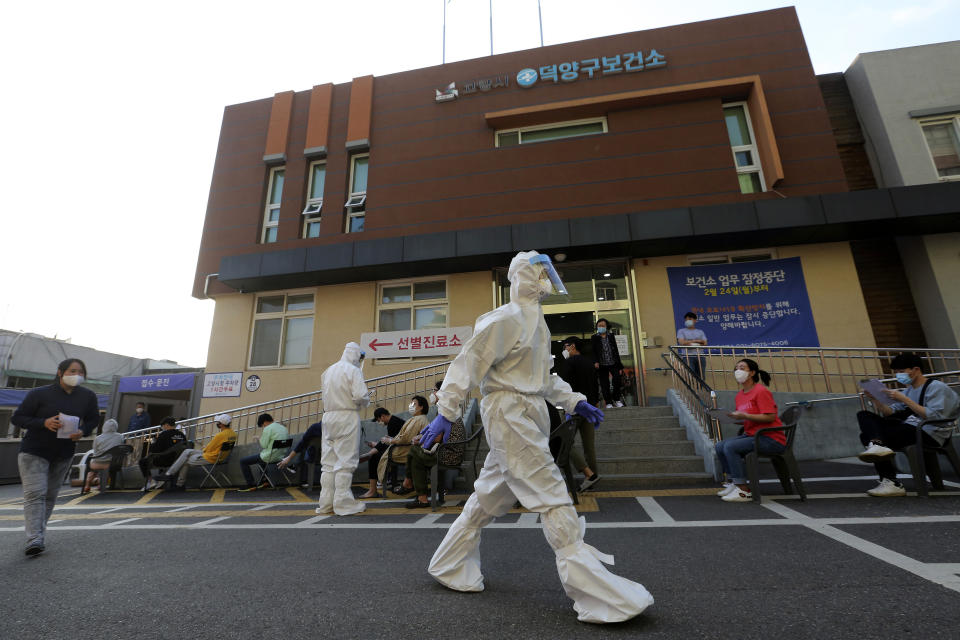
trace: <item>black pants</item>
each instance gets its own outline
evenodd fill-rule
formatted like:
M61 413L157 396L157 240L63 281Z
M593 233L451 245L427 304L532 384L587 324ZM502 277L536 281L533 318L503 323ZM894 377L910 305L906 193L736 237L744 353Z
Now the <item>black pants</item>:
M157 453L149 454L141 459L138 463L140 469L145 479L150 478L150 467L166 467L174 463L184 449L183 447L175 447L170 450Z
M880 442L885 446L894 450L899 450L916 443L916 427L906 423L897 418L885 417L866 411L861 411L856 414L861 433L859 438L864 446L875 440ZM896 481L896 469L894 463L894 456L890 456L874 463L876 469L880 478ZM925 444L931 446L939 446L937 442L926 433L922 433L922 438Z
M368 461L368 477L375 480L378 476L378 465L383 453L386 451L389 446L381 442L377 442L375 446L376 450L376 453L372 454Z
M597 371L598 378L602 394L606 404L613 404L614 401L621 400L621 387L622 383L620 370L612 366L608 366L600 365ZM611 394L610 385L610 378L612 378L612 383L613 389Z

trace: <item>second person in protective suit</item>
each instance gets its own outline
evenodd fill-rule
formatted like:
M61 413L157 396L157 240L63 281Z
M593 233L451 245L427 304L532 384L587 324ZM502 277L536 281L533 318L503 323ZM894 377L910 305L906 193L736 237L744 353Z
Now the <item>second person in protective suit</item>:
M358 465L359 449L360 410L370 404L370 395L363 377L361 364L365 354L356 342L348 342L345 347L341 359L326 369L321 376L324 411L323 416L321 457L321 492L316 513L323 514L351 515L365 511L365 505L354 497L351 487L353 474Z
M478 318L473 335L449 367L438 395L438 415L421 436L421 442L432 442L440 433L447 439L450 423L459 417L459 407L469 391L479 383L482 395L481 413L490 450L473 492L429 563L429 574L449 588L461 591L482 591L484 587L479 555L480 529L508 511L517 500L529 510L539 513L547 541L554 550L560 580L581 621L603 623L623 621L636 616L654 602L644 586L610 573L602 563L612 564L614 560L583 541L585 521L576 514L561 474L549 451L549 417L545 400L597 423L604 418L602 412L587 403L584 395L573 392L560 377L550 375L549 335L540 302L553 292L567 292L547 256L532 251L518 253L509 265L510 302Z

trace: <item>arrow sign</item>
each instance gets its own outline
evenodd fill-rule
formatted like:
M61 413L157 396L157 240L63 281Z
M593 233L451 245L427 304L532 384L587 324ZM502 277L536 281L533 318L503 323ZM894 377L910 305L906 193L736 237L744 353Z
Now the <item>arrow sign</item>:
M378 346L382 347L391 346L395 343L389 342L382 342L378 343L376 336L368 345L372 351L377 351Z

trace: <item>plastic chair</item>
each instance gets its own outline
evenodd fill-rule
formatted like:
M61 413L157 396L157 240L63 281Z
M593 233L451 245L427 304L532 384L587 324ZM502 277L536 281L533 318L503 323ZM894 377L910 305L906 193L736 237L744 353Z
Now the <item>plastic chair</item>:
M306 449L314 448L314 453L312 461L308 463L303 463L308 465L308 469L307 490L310 491L315 487L315 479L316 469L320 461L323 437L316 437L311 439Z
M922 426L927 425L948 425L954 422L955 418L923 421L916 430L917 434L916 443L903 448L903 452L907 455L918 496L929 497L929 491L925 477L929 475L933 490L941 491L945 489L939 462L939 455L945 455L950 462L955 473L960 477L960 459L953 445L951 435L942 446L931 444L932 438L924 439Z
M116 489L117 474L123 470L125 458L133 452L133 447L129 445L118 445L106 451L104 455L110 454L111 459L109 468L98 470L100 487L99 488L101 492L107 491L108 481L111 489Z
M783 426L761 428L754 435L754 450L745 455L745 460L751 493L755 502L761 502L761 494L759 488L759 456L770 458L786 495L794 494L791 488L791 479L802 501L806 501L806 494L797 463L792 451L793 444L801 410L800 406L792 406L782 413L780 417ZM758 445L760 436L773 431L784 431L787 441L783 452L774 454L758 453L759 449Z
M87 469L89 465L89 459L92 453L91 449L86 451L74 453L70 469L64 477L63 484L69 484L74 470L77 470L77 475L82 487L85 480Z
M441 471L465 471L465 478L468 484L472 486L477 476L476 461L479 451L480 437L484 429L481 424L467 439L456 441L450 441L440 444L437 450L438 462L430 469L430 499L432 510L436 511L442 504L444 490L440 488L439 475ZM454 466L443 465L439 461L441 451L461 445L464 447L463 458L460 465ZM470 451L472 442L472 458Z
M551 451L555 451L554 458L564 477L568 491L572 496L573 504L579 504L577 489L569 457L575 437L578 431L576 418L572 418L563 423L550 433Z
M228 463L231 454L236 444L236 441L228 441L222 443L218 457L218 460L214 463L210 463L200 466L200 467L206 474L200 485L200 489L204 488L206 481L211 479L216 484L218 488L223 488L216 478L216 473L218 473L228 486L232 483L221 468L218 472L218 468Z
M258 465L261 473L255 484L257 487L265 478L274 490L278 489L276 485L269 476L269 469L270 465L276 465L276 462L266 463L261 461L260 465ZM281 440L274 440L271 447L271 452L283 449L288 450L293 446L293 438ZM287 486L292 486L292 484L288 481Z

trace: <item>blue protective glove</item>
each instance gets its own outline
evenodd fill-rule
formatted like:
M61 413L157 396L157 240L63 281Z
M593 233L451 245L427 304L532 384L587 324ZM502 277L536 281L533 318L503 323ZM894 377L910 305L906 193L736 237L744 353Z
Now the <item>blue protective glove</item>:
M599 424L604 420L604 413L599 409L585 401L579 401L575 407L574 412L578 415L582 416L595 425L595 428L599 428Z
M437 436L442 434L443 438L442 442L447 442L451 431L452 423L439 413L434 420L421 432L419 439L419 445L425 449L429 449Z

